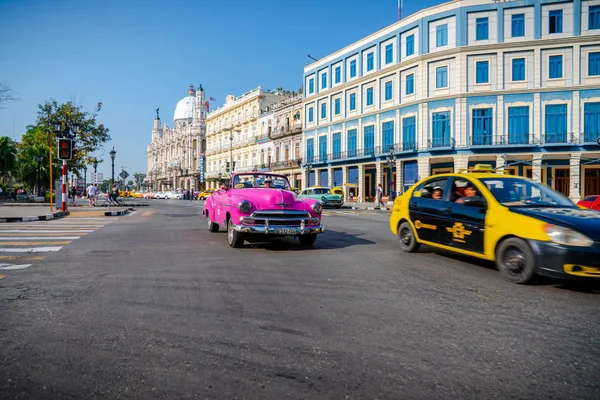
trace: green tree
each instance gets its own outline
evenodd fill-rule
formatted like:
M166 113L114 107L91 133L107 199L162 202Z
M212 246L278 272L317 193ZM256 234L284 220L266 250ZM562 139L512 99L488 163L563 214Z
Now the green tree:
M134 173L133 175L137 188L138 191L142 189L141 188L145 178L146 178L146 174L142 173Z
M5 136L0 136L0 175L2 184L5 185L10 179L13 176L15 168L17 150L14 142L9 137Z
M17 146L18 150L16 165L17 177L31 189L36 186L37 170L37 154L42 155L42 160L40 164L40 185L46 188L49 186L49 171L50 167L49 158L49 151L47 130L37 126L28 126L26 134L23 134L21 143ZM56 159L53 161L53 177L57 179L60 175L60 167Z

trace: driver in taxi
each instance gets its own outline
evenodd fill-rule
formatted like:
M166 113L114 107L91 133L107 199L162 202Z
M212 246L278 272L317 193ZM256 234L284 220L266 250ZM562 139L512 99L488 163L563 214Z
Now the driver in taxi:
M464 203L464 200L469 197L473 197L477 195L477 192L473 184L470 183L465 186L464 191L464 196L459 198L454 202L459 203Z

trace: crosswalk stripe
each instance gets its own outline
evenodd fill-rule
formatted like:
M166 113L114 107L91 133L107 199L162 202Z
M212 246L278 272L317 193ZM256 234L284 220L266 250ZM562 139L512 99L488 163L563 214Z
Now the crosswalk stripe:
M0 228L0 233L54 233L58 231L48 230L23 230L17 229L11 230L13 229L1 230ZM94 230L63 230L59 232L66 233L88 233L96 231Z
M0 263L0 270L11 270L24 269L29 267L33 264L6 264Z
M20 256L13 255L0 255L0 260L15 260L17 259L25 261L36 261L43 260L48 257L44 255L29 256L19 255Z
M48 241L30 242L26 242L16 241L14 242L4 242L0 243L0 245L5 246L20 246L25 245L29 246L34 245L65 245L71 243L71 241Z
M64 246L58 246L54 247L41 247L19 248L12 248L8 249L4 248L0 248L0 252L14 252L25 253L46 252L56 252L60 250Z
M8 237L0 237L0 241L11 240L19 239L22 240L46 240L50 239L55 240L73 240L78 239L81 237L79 236L58 236L36 237L25 237L12 236Z
M43 238L55 238L65 234L58 232L54 233L37 233L36 236ZM28 237L32 236L30 234L20 233L12 233L4 234L1 230L0 233L4 235L4 237L19 238L24 237ZM83 233L77 235L81 236L86 236L89 234L87 233Z

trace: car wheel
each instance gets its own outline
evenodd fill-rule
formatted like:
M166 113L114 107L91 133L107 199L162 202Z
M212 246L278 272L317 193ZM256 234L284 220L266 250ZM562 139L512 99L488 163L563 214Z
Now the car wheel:
M233 220L229 219L227 225L227 232L228 242L231 248L241 248L244 242L243 235L240 233L234 230L232 221Z
M341 205L337 206L335 206L336 209L340 209L341 207Z
M208 226L208 230L211 232L218 232L219 228L219 225L211 221L210 215L207 215Z
M200 200L205 200L205 198L201 196L199 199Z
M524 240L516 238L509 238L500 243L496 251L496 265L498 269L507 280L513 283L522 284L528 283L534 277L536 269L535 257L531 248Z
M315 243L317 236L316 234L311 234L307 235L301 235L298 237L301 245L304 246L310 247L311 246Z
M408 222L403 222L400 226L398 230L398 234L400 245L402 251L410 253L418 251L420 244L416 240L416 236L412 227Z

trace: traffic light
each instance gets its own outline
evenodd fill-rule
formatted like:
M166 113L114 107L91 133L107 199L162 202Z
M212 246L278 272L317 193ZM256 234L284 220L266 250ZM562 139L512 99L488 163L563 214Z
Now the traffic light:
M73 147L72 139L64 138L59 138L58 141L58 158L61 160L70 160L72 159L72 155Z
M230 172L230 163L228 162L226 162L226 169L225 167L226 172Z

